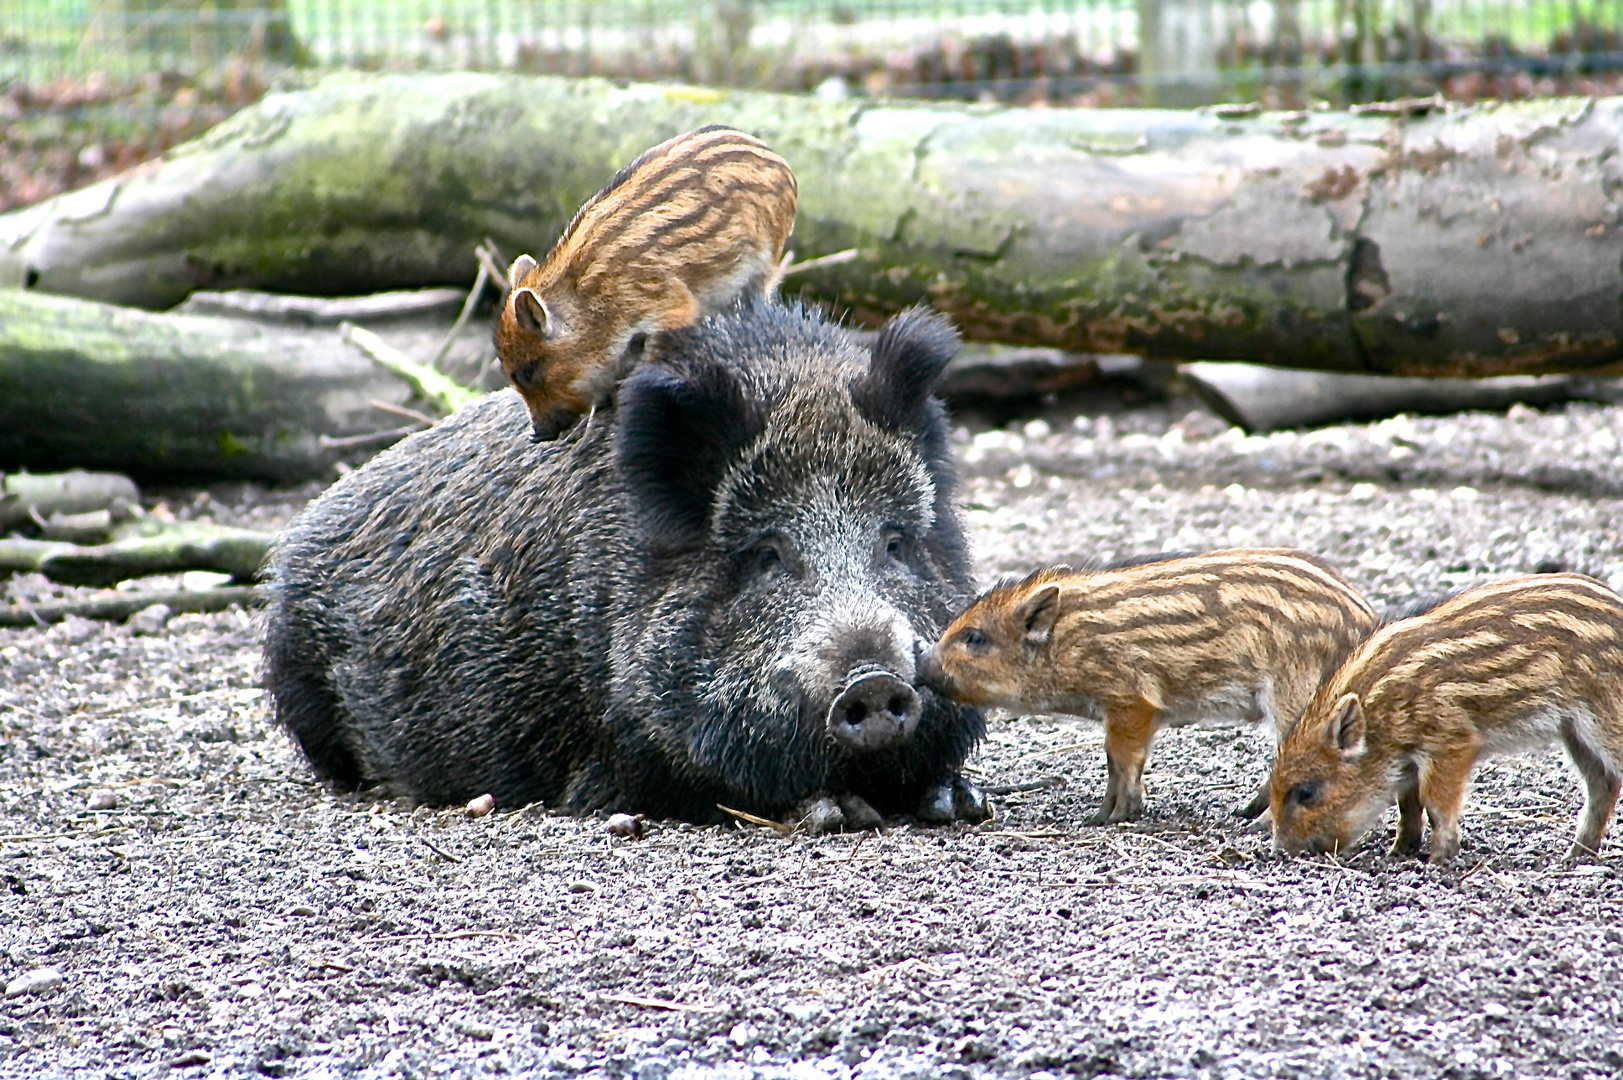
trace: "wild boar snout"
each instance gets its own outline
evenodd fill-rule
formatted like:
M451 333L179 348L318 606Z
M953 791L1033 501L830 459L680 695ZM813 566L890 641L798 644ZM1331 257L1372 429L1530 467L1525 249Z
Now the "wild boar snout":
M849 749L861 752L871 752L891 747L908 739L916 729L922 709L920 697L907 682L882 669L858 669L831 705L827 717L828 731L835 740Z

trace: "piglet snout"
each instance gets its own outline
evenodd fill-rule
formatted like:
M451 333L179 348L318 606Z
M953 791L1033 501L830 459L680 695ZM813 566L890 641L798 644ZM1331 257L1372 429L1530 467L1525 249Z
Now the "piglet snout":
M880 669L859 670L852 673L845 687L835 698L827 715L827 726L832 737L846 748L861 752L871 752L891 747L909 738L917 726L921 711L921 701L912 686L891 672Z
M950 696L950 686L937 648L932 644L921 644L916 660L917 684Z

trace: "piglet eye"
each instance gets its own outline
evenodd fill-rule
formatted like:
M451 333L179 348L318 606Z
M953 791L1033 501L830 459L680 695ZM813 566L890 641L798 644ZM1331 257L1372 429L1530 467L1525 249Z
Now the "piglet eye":
M1323 785L1318 781L1309 781L1295 785L1289 792L1287 797L1289 802L1303 806L1311 806L1319 800Z
M959 642L972 652L983 652L991 645L990 639L984 631L978 628L970 627L960 632L958 636Z

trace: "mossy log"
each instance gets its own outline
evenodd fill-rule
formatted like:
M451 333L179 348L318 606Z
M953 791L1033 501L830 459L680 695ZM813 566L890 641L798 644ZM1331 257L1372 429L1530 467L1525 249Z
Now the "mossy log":
M1623 99L1567 99L1432 110L1404 105L1347 113L1049 109L855 102L569 79L450 74L335 77L305 91L273 95L163 159L106 182L0 218L0 283L154 308L173 306L193 290L245 287L331 295L470 281L476 243L491 236L508 255L545 250L580 203L640 150L680 130L720 121L758 133L791 161L802 186L794 246L801 259L855 248L861 257L813 267L792 283L866 322L924 300L951 314L970 337L1091 352L1227 359L1333 370L1462 375L1594 370L1623 362L1623 229L1619 229Z
M176 524L147 535L127 535L103 544L86 545L19 538L0 538L0 573L37 572L56 582L73 585L103 587L134 578L199 570L228 574L241 583L255 579L275 534L195 523Z
M42 470L68 467L111 468L145 479L237 478L284 482L329 476L336 462L361 450L369 454L404 434L399 416L386 409L418 402L410 383L377 365L332 329L294 329L243 319L156 313L40 293L0 289L0 467Z

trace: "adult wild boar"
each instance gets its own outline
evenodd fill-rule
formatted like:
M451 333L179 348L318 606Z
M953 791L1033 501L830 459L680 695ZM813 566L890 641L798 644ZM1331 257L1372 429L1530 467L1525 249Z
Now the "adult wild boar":
M265 673L277 714L320 776L349 789L380 782L424 802L448 804L491 792L503 806L539 801L567 811L624 810L704 821L719 819L718 803L774 816L822 794L935 820L983 818L983 800L957 769L984 732L982 716L915 684L915 657L970 594L970 564L957 516L944 410L930 394L957 341L942 318L916 311L896 317L867 348L814 313L758 300L651 342L648 361L622 383L615 404L547 444L530 440L523 401L506 390L393 447L331 488L292 524L271 557Z

